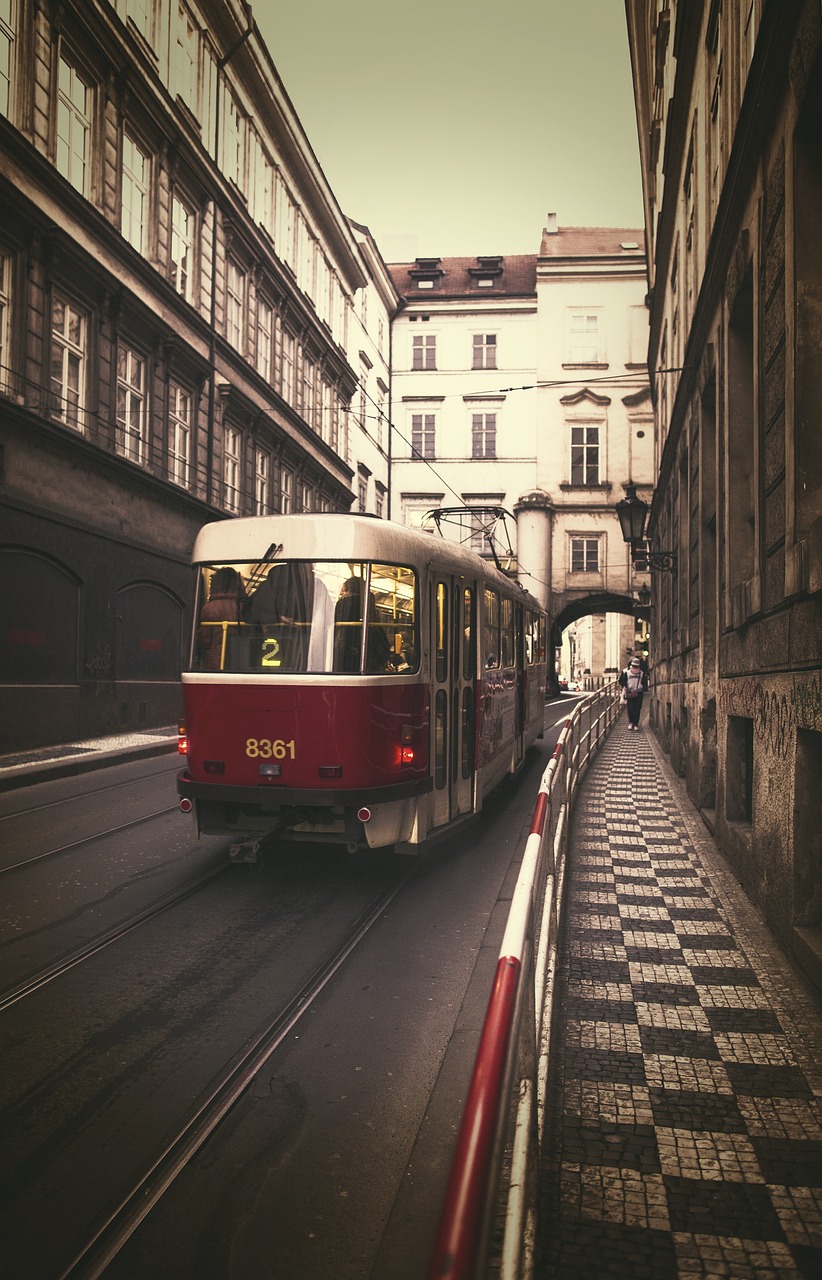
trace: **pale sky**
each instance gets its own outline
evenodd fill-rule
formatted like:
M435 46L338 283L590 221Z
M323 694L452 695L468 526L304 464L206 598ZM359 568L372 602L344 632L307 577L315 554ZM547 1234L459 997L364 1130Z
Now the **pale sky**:
M281 78L343 212L370 229L388 262L416 256L537 253L547 212L557 212L559 226L643 226L637 138L623 0L411 0L255 0L252 10Z

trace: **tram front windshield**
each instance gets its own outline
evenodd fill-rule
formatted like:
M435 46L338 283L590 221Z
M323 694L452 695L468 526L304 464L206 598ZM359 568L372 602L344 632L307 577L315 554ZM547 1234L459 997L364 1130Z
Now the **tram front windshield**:
M285 673L393 674L414 671L418 667L416 574L408 567L368 562L317 562L281 560L261 563L220 563L200 565L191 670L198 671Z

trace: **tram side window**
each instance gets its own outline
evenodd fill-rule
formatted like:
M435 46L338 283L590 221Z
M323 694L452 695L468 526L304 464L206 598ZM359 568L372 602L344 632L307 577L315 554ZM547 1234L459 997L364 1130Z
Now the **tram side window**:
M493 589L485 588L484 595L484 664L486 669L492 669L500 666L500 597Z
M435 654L436 678L439 683L446 680L448 669L448 594L446 584L442 582L437 582L435 590Z
M526 610L524 617L525 662L527 666L533 665L535 661L535 631L536 619L534 614L530 610Z
M471 680L474 675L474 655L475 651L474 624L473 589L467 586L463 591L463 663L462 674L464 680Z
M501 601L500 616L500 629L501 667L510 667L514 665L514 618L513 601L504 597Z
M408 567L373 563L371 567L369 621L366 667L367 672L406 672L418 669L415 613L416 582L413 570Z

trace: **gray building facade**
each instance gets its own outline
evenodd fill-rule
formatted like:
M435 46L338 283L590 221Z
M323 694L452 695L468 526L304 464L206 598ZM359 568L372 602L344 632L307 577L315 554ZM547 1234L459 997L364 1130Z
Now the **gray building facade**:
M637 107L652 301L649 364L655 403L657 485L648 524L653 547L676 552L676 572L654 574L652 616L653 726L736 873L778 938L816 978L822 980L822 453L822 375L819 354L822 331L822 25L819 3L736 0L669 4L630 0L626 3Z

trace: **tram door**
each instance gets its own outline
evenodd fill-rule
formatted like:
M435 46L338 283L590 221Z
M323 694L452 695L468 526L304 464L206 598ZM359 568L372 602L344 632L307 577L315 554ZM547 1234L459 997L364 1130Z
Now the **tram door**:
M434 581L432 606L433 700L433 752L434 766L433 825L438 827L460 815L472 812L474 801L475 744L476 582L448 575Z

